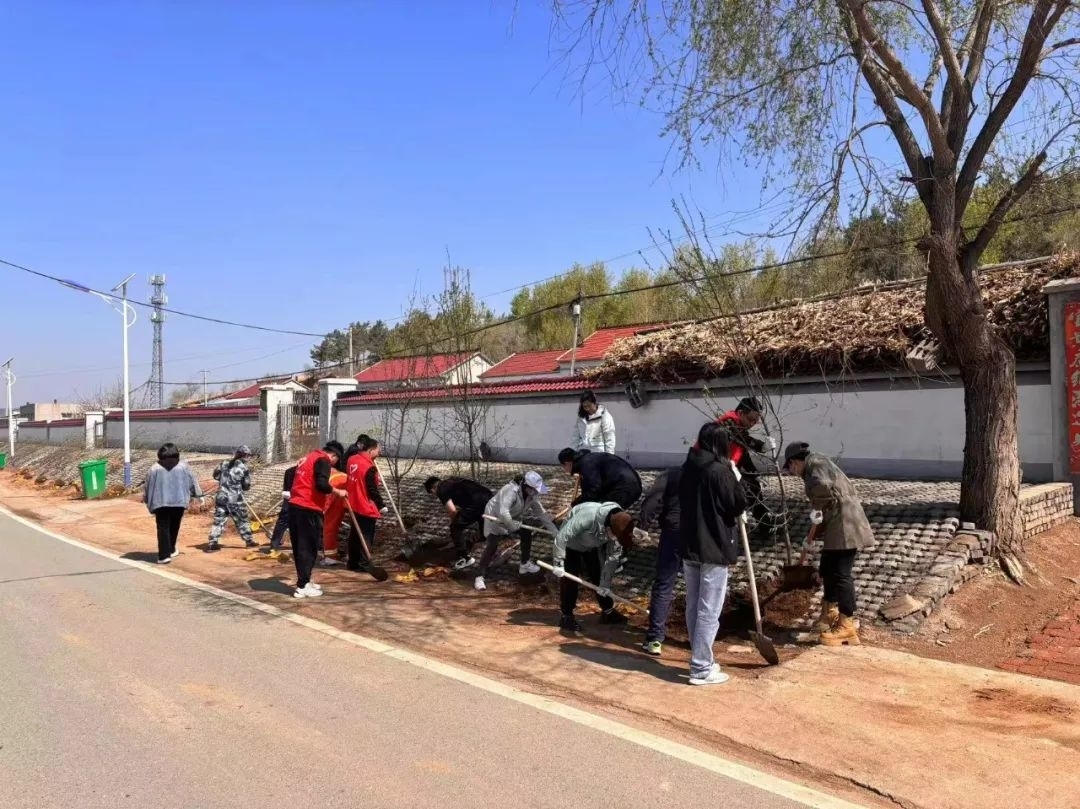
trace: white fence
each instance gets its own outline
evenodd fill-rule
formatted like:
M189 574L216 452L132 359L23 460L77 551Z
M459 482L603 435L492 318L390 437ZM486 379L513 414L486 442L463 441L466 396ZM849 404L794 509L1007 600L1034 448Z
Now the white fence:
M964 444L964 392L957 381L867 375L830 384L819 380L787 380L772 387L770 396L782 429L781 441L801 440L838 459L855 476L901 479L956 479L961 474ZM714 382L708 394L700 387L665 387L649 392L644 406L632 409L622 388L596 389L597 396L610 411L616 423L617 453L643 469L681 463L707 416L732 407L746 392L730 381ZM363 432L392 439L385 451L441 458L461 457L463 440L450 403L446 399L425 401L415 398L405 404L374 399L355 401L340 399L334 404L338 439L347 443ZM551 464L562 447L569 445L574 430L579 390L527 393L489 398L482 433L498 460ZM1026 482L1052 480L1051 389L1047 367L1030 367L1018 372L1020 412L1020 449Z
M134 411L131 415L131 443L133 447L155 449L167 442L175 443L183 451L218 452L232 452L239 445L246 444L256 453L262 452L264 442L261 437L259 407L224 408L216 407L150 411ZM109 413L105 422L104 442L106 447L121 447L123 443L123 422L121 413Z

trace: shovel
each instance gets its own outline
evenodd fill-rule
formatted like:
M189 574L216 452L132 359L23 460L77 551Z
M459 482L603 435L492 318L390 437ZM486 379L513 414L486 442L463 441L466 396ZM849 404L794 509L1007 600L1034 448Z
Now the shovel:
M517 540L498 553L491 561L491 567L496 567L504 563L510 556L520 545L520 540ZM522 528L531 532L550 536L554 536L551 532L545 529L531 526L526 524L522 524ZM490 515L484 515L484 519L493 522L498 522L500 518Z
M749 542L743 517L740 515L738 522L745 557L750 590L755 620L756 631L750 633L751 638L762 657L771 665L777 665L780 661L773 642L763 633L761 613Z
M365 555L368 561L368 566L367 571L376 581L383 582L388 579L388 572L383 568L378 566L373 563L372 554L360 529L353 510L346 499L345 503L348 514L354 530L358 537Z
M390 487L382 473L381 468L376 460L375 464L378 472L378 477L386 493L397 522L407 544L402 550L403 557L407 560L418 550L420 542L414 543L404 523L400 512L398 509Z
M609 592L609 597L615 602L624 605L644 614L648 614L648 610L643 608L631 601ZM563 572L562 577L594 591L599 592L601 588L572 574ZM543 569L553 573L554 568L549 564L545 562L537 560L536 564Z
M267 526L267 521L262 518L256 513L247 500L245 496L241 492L241 500L250 514L254 519L254 523L257 529L264 533L271 542L273 541L271 532ZM275 550L271 549L268 553L261 553L250 554L245 557L245 561L254 561L258 559L277 559L284 562L291 560L289 554L279 550Z
M785 591L805 589L815 589L815 570L812 566L805 564L810 544L814 541L819 525L812 525L804 545L797 564L792 565L789 556L787 564L782 567L781 589Z

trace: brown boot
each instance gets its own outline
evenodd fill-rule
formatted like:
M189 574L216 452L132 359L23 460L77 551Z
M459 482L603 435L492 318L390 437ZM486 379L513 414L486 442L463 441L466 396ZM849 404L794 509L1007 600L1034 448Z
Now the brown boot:
M836 624L839 619L839 611L838 604L833 602L823 601L820 616L813 626L813 630L819 633L823 633L832 629Z
M841 615L837 624L834 628L821 634L820 640L822 644L827 646L860 645L855 619L849 616Z

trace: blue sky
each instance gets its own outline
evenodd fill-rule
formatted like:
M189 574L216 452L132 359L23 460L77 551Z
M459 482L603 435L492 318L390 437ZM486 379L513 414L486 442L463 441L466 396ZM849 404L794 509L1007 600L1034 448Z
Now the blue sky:
M6 120L0 131L0 257L105 290L133 271L132 295L146 300L149 274L166 273L171 306L212 316L319 333L354 320L398 319L414 285L436 292L447 255L472 270L474 290L483 295L560 272L575 262L609 259L650 244L649 228L675 228L671 199L685 194L710 218L755 207L759 182L749 172L677 172L657 116L613 101L604 88L583 98L552 63L546 1L408 2L221 0L39 0L3 4L0 84ZM18 401L66 400L119 378L120 320L101 300L4 268L0 360L15 354ZM166 378L171 381L232 378L303 367L312 340L170 318L166 324ZM148 378L151 343L149 321L143 311L132 335L133 384ZM498 311L509 302L506 295L487 300ZM617 270L636 262L624 257L610 265Z

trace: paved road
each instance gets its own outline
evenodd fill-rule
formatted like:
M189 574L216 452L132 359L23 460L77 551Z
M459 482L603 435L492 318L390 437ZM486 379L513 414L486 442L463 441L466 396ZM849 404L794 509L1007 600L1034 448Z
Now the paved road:
M499 696L57 541L0 514L0 807L7 809L67 809L261 807L468 807L472 809L588 805L635 809L661 805L738 806L742 809L791 809L801 804Z

